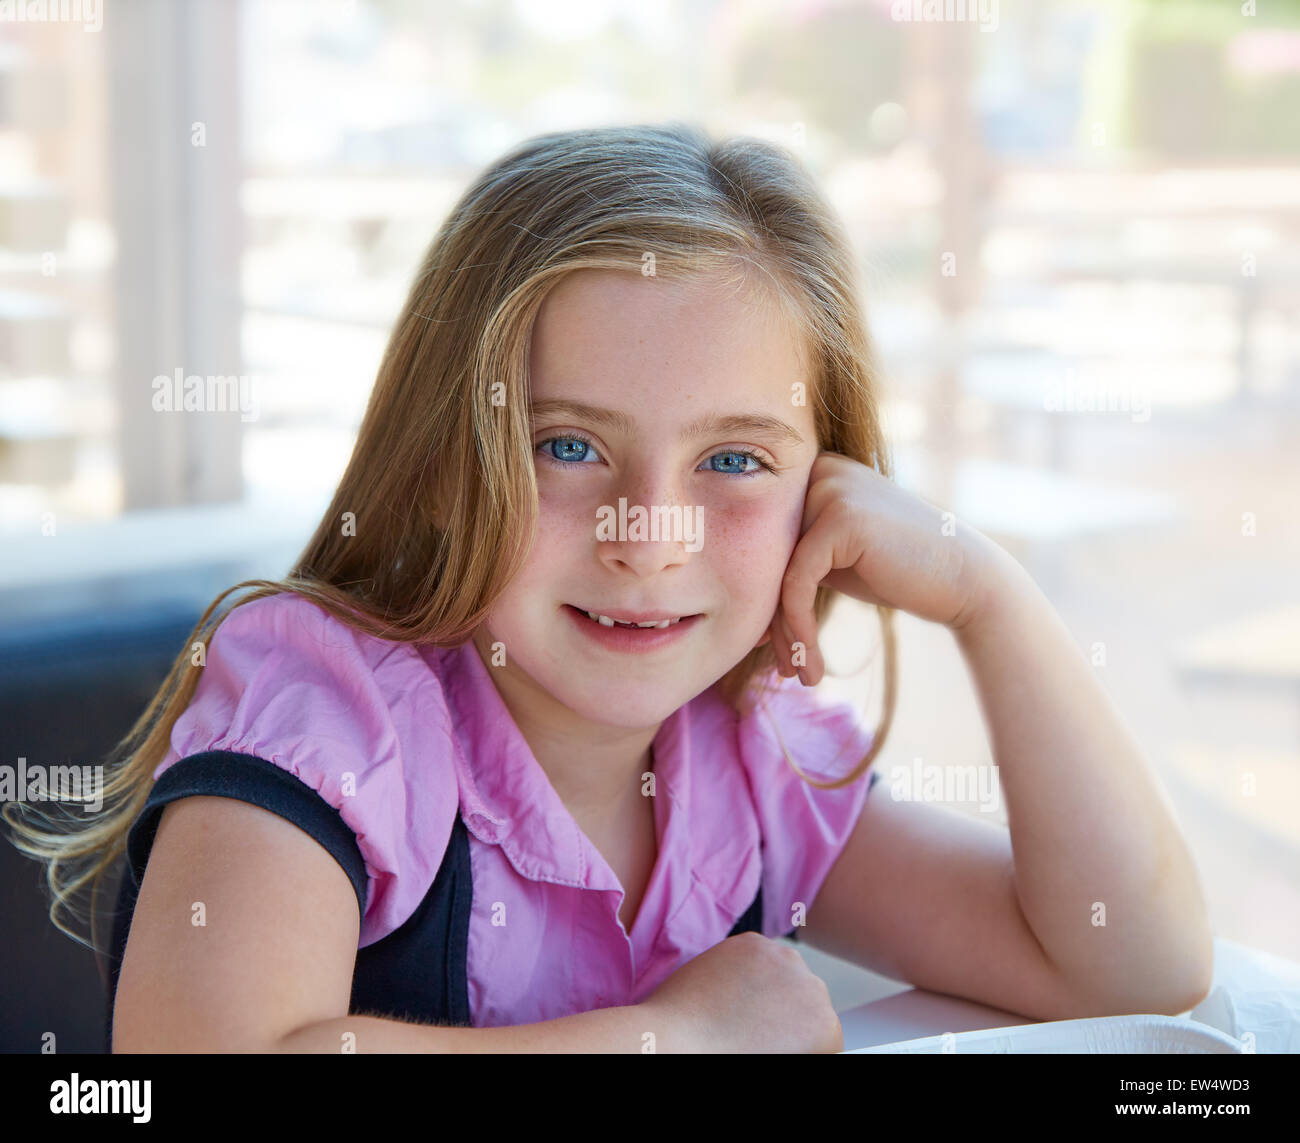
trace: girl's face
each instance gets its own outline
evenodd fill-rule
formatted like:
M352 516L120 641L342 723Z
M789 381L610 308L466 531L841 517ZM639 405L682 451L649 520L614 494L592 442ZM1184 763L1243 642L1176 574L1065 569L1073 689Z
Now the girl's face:
M594 722L626 728L651 727L719 679L764 638L778 604L783 574L800 533L805 492L818 447L807 393L810 381L795 333L770 305L752 293L614 271L584 270L570 274L546 297L535 324L530 353L534 458L539 498L538 532L527 562L495 604L478 636L479 646L500 640L512 682L536 685L575 714ZM666 629L612 629L586 618L587 610L613 618L692 617ZM638 509L644 510L645 531L637 531Z

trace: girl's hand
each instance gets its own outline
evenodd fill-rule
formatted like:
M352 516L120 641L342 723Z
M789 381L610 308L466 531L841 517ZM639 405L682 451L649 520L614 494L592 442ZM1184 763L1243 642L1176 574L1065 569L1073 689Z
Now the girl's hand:
M825 673L812 606L819 583L867 603L884 605L957 630L978 611L985 589L993 542L944 511L904 489L866 465L834 452L822 452L812 466L805 502L801 536L792 553L783 581L781 597L769 631L782 676L798 675L807 686L816 685ZM806 665L798 668L792 663L796 641L804 645Z
M663 1050L705 1053L837 1053L843 1051L843 1031L824 982L811 971L795 946L750 931L724 939L672 972L639 1006L647 1015L647 1028L663 1028Z

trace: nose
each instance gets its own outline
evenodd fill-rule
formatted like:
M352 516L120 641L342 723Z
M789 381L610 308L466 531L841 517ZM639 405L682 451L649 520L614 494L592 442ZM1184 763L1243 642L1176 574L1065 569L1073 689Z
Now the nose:
M613 504L601 505L600 516L608 524L597 531L608 539L597 539L597 557L614 571L629 571L642 578L649 577L668 568L684 564L689 556L687 543L695 517L695 508L683 502L669 482L643 481L627 481L617 488L618 498Z

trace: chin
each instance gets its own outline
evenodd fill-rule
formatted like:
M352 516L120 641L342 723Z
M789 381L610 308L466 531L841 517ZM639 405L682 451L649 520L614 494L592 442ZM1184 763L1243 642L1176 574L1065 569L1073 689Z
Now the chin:
M710 683L704 682L696 690L683 689L684 680L679 676L658 686L644 684L631 680L614 680L608 676L594 677L584 685L584 680L571 674L561 681L556 679L551 694L576 714L589 721L627 729L637 729L661 723Z

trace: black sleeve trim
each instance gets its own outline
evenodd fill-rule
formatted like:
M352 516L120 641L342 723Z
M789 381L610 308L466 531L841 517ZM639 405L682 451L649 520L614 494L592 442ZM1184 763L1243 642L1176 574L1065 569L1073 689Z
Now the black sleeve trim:
M228 797L251 803L279 815L309 834L335 858L351 880L362 916L365 912L368 881L364 860L354 832L344 821L338 811L305 782L273 763L256 756L227 751L210 751L186 757L173 764L155 781L144 807L127 835L128 870L138 893L156 832L166 805L180 798L199 795Z
M763 917L762 890L761 882L755 898L745 912L735 923L728 937L744 932L752 931L761 933Z

